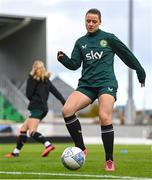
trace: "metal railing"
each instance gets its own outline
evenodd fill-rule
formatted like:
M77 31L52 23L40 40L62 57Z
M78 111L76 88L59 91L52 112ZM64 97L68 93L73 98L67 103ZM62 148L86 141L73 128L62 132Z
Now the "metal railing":
M13 105L17 110L20 114L22 114L24 118L26 118L28 113L27 109L28 103L28 99L23 95L25 94L22 94L20 90L16 88L16 86L11 83L11 81L5 76L3 74L0 78L0 92L9 102L13 104Z

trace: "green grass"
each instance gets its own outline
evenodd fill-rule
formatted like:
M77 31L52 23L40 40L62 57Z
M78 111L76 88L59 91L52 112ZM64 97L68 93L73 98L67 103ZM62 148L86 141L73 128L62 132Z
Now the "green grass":
M116 165L116 171L108 173L103 171L104 155L103 149L101 145L87 145L89 153L84 166L78 170L72 171L69 170L64 167L61 162L60 157L64 149L69 146L72 146L72 144L55 144L56 148L53 152L51 152L49 156L45 158L41 158L41 153L44 148L41 144L26 144L21 153L20 157L14 158L5 158L4 155L5 154L12 151L15 146L14 144L0 144L0 179L113 179L125 179L123 178L131 179L135 177L146 178L152 178L152 145L115 145L114 154ZM120 153L123 149L127 150L127 153ZM12 172L21 172L21 174L13 174ZM8 172L11 172L9 175Z

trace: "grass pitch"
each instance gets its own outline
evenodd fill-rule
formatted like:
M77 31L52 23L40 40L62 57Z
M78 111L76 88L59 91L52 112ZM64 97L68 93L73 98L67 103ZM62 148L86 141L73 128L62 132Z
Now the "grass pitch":
M5 154L12 151L16 144L0 144L0 179L141 179L152 179L152 145L115 145L114 153L114 157L116 165L116 172L105 172L103 168L104 160L104 153L102 145L87 145L88 150L89 152L85 162L84 166L79 169L74 171L66 169L62 164L60 158L63 151L66 147L73 146L73 144L54 144L56 149L50 153L48 157L44 158L41 157L41 153L45 148L40 144L30 144L26 143L19 157L13 158L5 158L4 155Z

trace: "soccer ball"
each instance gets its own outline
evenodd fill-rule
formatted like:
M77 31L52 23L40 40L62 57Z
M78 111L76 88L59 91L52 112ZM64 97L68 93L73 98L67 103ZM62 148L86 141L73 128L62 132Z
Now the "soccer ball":
M61 160L64 166L69 169L72 170L76 170L83 166L83 165L85 162L85 155L84 153L80 148L76 147L70 147L66 148L63 152L61 156Z

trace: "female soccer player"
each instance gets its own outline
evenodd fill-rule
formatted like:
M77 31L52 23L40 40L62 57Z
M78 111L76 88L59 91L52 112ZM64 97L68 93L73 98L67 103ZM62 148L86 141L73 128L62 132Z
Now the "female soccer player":
M99 120L101 128L101 137L103 142L105 153L105 171L115 171L115 166L113 158L114 131L112 121L112 115L114 103L116 100L116 95L118 86L114 71L114 54L118 55L121 60L129 67L135 70L137 74L138 79L142 86L144 86L146 74L143 68L139 62L130 50L113 34L100 30L99 27L101 23L101 12L97 9L89 9L85 16L85 22L87 34L77 40L76 42L70 58L65 54L61 51L58 52L57 57L58 61L64 65L67 68L71 70L77 70L82 64L82 75L79 81L77 89L70 95L65 104L63 108L63 114L66 125L69 132L76 146L82 149L86 154L87 152L84 143L81 130L81 126L79 121L75 114L76 112L92 103L96 99L98 99L99 105Z
M28 110L30 111L30 115L28 119L26 119L20 130L20 134L17 139L17 143L15 148L12 153L6 154L5 157L15 157L19 156L20 151L27 139L27 132L29 129L29 133L32 138L37 141L43 144L44 144L45 148L44 152L40 155L45 158L49 153L51 151L55 148L51 143L51 142L47 141L45 137L40 133L37 130L38 126L41 121L46 115L48 111L48 107L47 102L49 96L49 92L51 92L64 106L65 100L61 94L51 82L49 79L50 75L46 70L44 65L42 61L38 60L34 62L32 70L28 77L27 82L26 91L26 95L29 101Z

